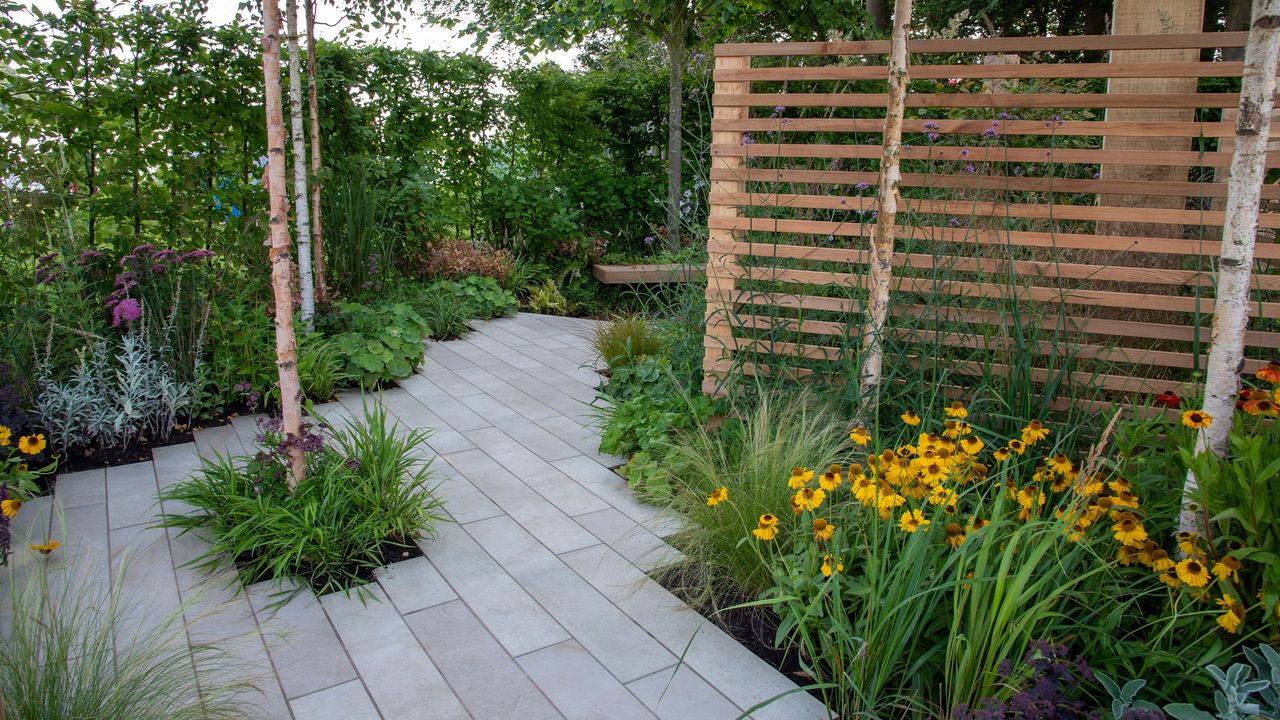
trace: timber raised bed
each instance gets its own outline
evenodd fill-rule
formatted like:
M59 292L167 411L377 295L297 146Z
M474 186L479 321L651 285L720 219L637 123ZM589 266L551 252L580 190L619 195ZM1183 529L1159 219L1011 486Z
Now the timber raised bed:
M667 263L663 264L615 265L594 264L592 268L593 276L602 284L628 284L686 282L704 277L705 273L705 266L698 264Z

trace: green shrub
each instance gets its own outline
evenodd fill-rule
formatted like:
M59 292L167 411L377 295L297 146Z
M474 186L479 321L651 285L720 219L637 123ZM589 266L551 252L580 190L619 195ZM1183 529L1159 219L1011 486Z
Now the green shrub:
M532 312L544 314L565 315L571 311L569 303L553 280L548 279L541 284L532 286L528 289L527 298L525 302L526 308Z
M661 340L650 321L642 315L626 315L596 326L593 344L595 351L607 364L611 369L624 364L629 364L642 357L656 355L662 348Z
M161 524L204 536L211 541L210 550L192 563L210 570L228 557L234 558L239 579L246 584L300 577L320 594L359 586L369 570L383 564L384 543L406 544L427 533L440 518L430 484L433 474L422 448L428 435L421 430L405 431L390 422L385 409L378 404L364 413L364 422L333 430L328 441L309 431L298 443L307 451L308 476L293 489L287 486L288 473L280 433L269 423L264 424L263 452L254 457L205 459L198 474L164 492L164 499L197 509L193 515L165 514Z
M436 340L450 340L459 338L470 331L469 321L474 315L474 311L469 302L461 301L451 293L445 292L435 285L418 294L411 303L415 310L429 324L431 337Z
M515 313L518 306L516 298L502 287L499 282L489 277L472 275L459 280L441 282L431 286L439 289L442 294L448 293L458 302L465 303L474 317L485 319L499 317Z
M645 356L632 365L619 366L613 373L604 391L605 404L595 412L602 429L601 453L629 456L638 451L655 449L666 441L668 435L675 431L692 427L705 421L713 412L713 402L702 394L688 395L677 385L671 372L669 363L664 357Z
M347 372L358 378L364 387L373 387L379 383L408 376L422 360L424 353L423 343L430 332L429 325L406 303L392 303L368 306L355 303L338 303L336 315L329 321L332 327L342 330L333 338L345 359Z
M13 720L88 718L143 720L227 720L253 716L243 696L254 689L252 683L232 678L238 668L223 651L202 642L188 646L183 617L184 607L160 616L150 615L149 629L125 631L137 623L138 614L146 611L146 598L126 597L122 591L127 565L119 569L109 585L82 562L78 560L62 566L40 561L24 564L20 574L9 575L9 599L0 646L0 711Z

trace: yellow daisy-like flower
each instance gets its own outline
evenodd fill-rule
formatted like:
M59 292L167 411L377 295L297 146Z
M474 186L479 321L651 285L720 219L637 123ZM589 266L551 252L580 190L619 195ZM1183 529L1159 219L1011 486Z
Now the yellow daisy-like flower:
M8 426L0 425L0 446L9 446L11 441L12 431Z
M1130 567L1136 559L1140 551L1136 548L1125 545L1121 545L1117 551L1117 562L1123 566Z
M945 410L945 414L950 417L954 418L963 419L967 417L968 413L967 409L963 403L959 401L953 401Z
M1176 570L1179 580L1191 587L1198 588L1206 586L1210 579L1210 570L1197 560L1193 558L1187 558L1176 564Z
M1143 525L1130 515L1113 524L1114 538L1125 545L1140 547L1146 543L1148 535Z
M29 455L36 455L42 452L45 448L47 444L44 434L35 434L21 437L18 442L18 449L22 452Z
M1021 438L1023 443L1030 445L1045 439L1051 431L1038 420L1032 420L1021 430Z
M1010 456L1010 450L1006 447L1002 447L993 452L993 457L996 461L1002 463L1008 460Z
M830 523L826 520L822 518L815 518L812 523L815 539L818 541L824 541L829 540L833 537L835 526Z
M924 517L922 512L918 509L903 512L899 520L899 528L905 532L912 533L930 524L930 521Z
M811 480L814 475L814 471L801 467L794 467L791 471L788 481L788 485L790 489L798 489L805 486Z
M1223 558L1214 565L1212 569L1213 574L1223 581L1230 579L1239 583L1239 574L1238 572L1241 567L1241 562L1236 558L1228 555Z
M825 492L820 488L810 488L806 487L799 490L794 497L795 505L803 510L813 511L821 506L825 498Z
M20 500L10 498L0 501L0 512L5 517L12 520L17 516L22 505Z
M911 410L906 410L900 417L903 423L909 426L918 426L922 420L918 414Z
M1158 574L1158 579L1163 583L1172 588L1177 588L1181 587L1181 581L1173 574L1167 572Z
M727 487L721 486L714 489L708 497L706 502L708 506L714 506L720 503L728 500L729 494Z
M1227 632L1231 634L1237 634L1247 611L1240 603L1230 596L1223 596L1217 600L1216 604L1224 609L1224 613L1216 618L1215 622Z
M856 444L864 447L868 445L871 440L871 436L865 428L857 427L850 431L849 436L851 440Z
M983 528L989 525L989 521L975 516L970 518L966 525L965 530L966 535Z
M1077 493L1086 496L1096 495L1102 492L1104 485L1102 476L1095 472L1083 485L1077 486Z
M832 561L835 560L830 554L824 556L821 568L821 571L824 577L831 577L833 572ZM836 560L834 570L835 573L843 572L844 568L843 563Z
M1180 531L1175 535L1175 539L1178 544L1181 551L1188 556L1193 556L1198 554L1199 550L1197 545L1198 535L1192 532L1186 531Z
M1280 385L1280 361L1272 360L1256 372L1256 377L1260 380L1275 385Z
M1205 428L1211 425L1213 418L1209 415L1201 410L1188 410L1183 413L1181 417L1182 424L1186 427L1196 429Z
M970 455L975 455L985 447L985 443L975 435L970 435L960 440L959 444L961 449L966 453Z
M828 492L834 491L842 483L842 477L838 470L834 472L830 469L818 478L818 482L821 489Z
M846 477L851 485L855 483L858 479L864 475L863 469L861 465L856 463L852 463L848 466Z
M1010 451L1019 455L1024 455L1026 448L1026 443L1020 440L1014 439L1009 441L1008 446L1007 446Z
M865 504L870 504L875 502L878 489L875 479L864 475L860 475L851 482L855 499Z
M958 549L965 540L966 536L959 524L954 523L948 523L944 529L945 541L951 548Z
M34 544L30 546L31 549L43 555L48 555L59 548L62 545L57 541L50 541L44 544Z
M773 514L765 514L760 516L757 528L752 530L752 534L757 538L764 541L768 541L774 539L778 532L778 519Z
M1068 457L1064 454L1058 453L1046 459L1046 464L1049 469L1060 474L1070 473L1074 466Z
M927 482L931 484L935 484L947 478L948 472L945 465L939 461L925 462L920 469L920 476Z
M1157 572L1166 572L1175 568L1176 564L1164 549L1158 549L1151 553L1151 558L1150 567Z
M942 485L938 485L929 496L928 502L933 505L953 505L957 502L958 498L955 492Z

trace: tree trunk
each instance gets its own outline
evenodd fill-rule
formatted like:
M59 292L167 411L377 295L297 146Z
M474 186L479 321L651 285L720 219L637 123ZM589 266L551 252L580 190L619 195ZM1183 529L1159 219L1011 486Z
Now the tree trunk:
M666 41L669 59L668 177L667 198L667 248L673 252L681 248L681 219L680 206L682 190L682 117L683 71L686 29L684 0L673 0L671 29Z
M290 242L288 227L288 199L286 175L285 136L280 80L280 40L281 20L278 0L263 0L264 25L263 60L268 160L266 182L269 198L269 253L275 309L276 349L282 416L282 431L287 438L298 438L301 434L302 393L298 374L296 339L293 324L293 302ZM306 476L305 457L300 447L292 443L287 450L290 467L289 483L292 488Z
M298 268L301 302L301 319L308 331L312 330L315 307L315 298L311 247L307 152L302 112L301 65L299 43L297 7L299 0L287 0L287 10L289 58L289 90L294 179L294 194L297 229Z
M883 152L878 188L878 213L871 243L869 269L871 278L867 308L868 320L864 328L863 347L863 361L860 380L859 421L866 423L870 410L874 407L881 380L883 360L883 332L888 309L900 184L901 178L899 160L908 75L907 37L911 22L912 0L897 0L894 11L889 62L889 89L883 140Z
M1213 419L1209 427L1197 431L1196 454L1209 450L1220 457L1226 456L1243 363L1244 334L1249 320L1249 297L1260 206L1260 192L1266 175L1266 155L1276 86L1277 60L1280 49L1280 0L1254 0L1252 20L1246 50L1236 134L1228 185L1226 216L1219 261L1211 348L1207 363L1203 411ZM1188 472L1185 486L1179 530L1202 531L1203 517L1193 498L1199 485L1193 473Z
M884 33L888 28L888 13L887 0L867 0L866 6L866 10L873 28L879 33Z
M321 203L322 187L320 177L322 167L316 71L317 62L315 28L315 0L304 0L308 53L307 74L308 99L310 120L311 156L311 224L313 252L315 295L317 301L323 303L327 301L328 295L325 273L325 265Z

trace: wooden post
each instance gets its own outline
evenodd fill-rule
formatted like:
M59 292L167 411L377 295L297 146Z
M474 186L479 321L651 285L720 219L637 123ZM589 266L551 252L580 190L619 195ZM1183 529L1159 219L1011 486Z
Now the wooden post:
M706 298L707 302L703 392L709 395L723 394L723 385L732 356L733 330L730 320L735 308L737 258L729 247L735 240L733 231L718 229L709 230ZM736 198L745 194L746 186L743 175L746 165L744 158L720 156L712 150L711 169L727 169L734 180L711 180L711 195L723 194ZM742 134L738 132L715 130L716 121L744 119L749 116L749 107L715 106L713 113L712 147L742 142ZM718 82L714 84L714 93L728 95L750 93L750 82ZM715 69L750 69L751 57L724 57L716 56ZM713 202L709 210L710 218L740 216L738 205L726 205Z
M1213 419L1209 427L1197 431L1196 454L1209 450L1221 458L1227 453L1243 361L1244 338L1249 318L1250 292L1260 206L1260 195L1266 173L1266 157L1277 83L1276 75L1280 48L1280 0L1254 0L1252 20L1246 50L1235 142L1228 184L1227 211L1220 252L1211 349L1207 365L1203 411ZM1179 531L1202 532L1202 516L1193 499L1199 485L1193 473L1187 472Z
M265 173L269 200L269 234L268 241L275 315L277 365L279 378L282 418L282 432L288 439L301 437L301 416L302 394L297 366L296 336L293 324L293 297L286 175L285 136L280 78L280 41L281 19L278 0L263 0L264 31L263 42L263 58L268 166ZM287 451L290 467L289 486L293 487L305 477L307 468L303 450L294 442Z
M1112 35L1144 35L1194 33L1201 31L1203 22L1203 0L1166 0L1156 3L1145 0L1114 0L1112 26ZM1108 82L1108 94L1195 94L1197 78L1165 78L1115 78ZM1101 169L1101 179L1135 182L1156 181L1186 182L1189 178L1186 166L1130 165L1104 164ZM1107 121L1189 122L1194 120L1194 108L1109 108L1106 113ZM1104 137L1104 150L1136 150L1187 151L1191 149L1191 137L1115 137ZM1111 63L1197 62L1200 57L1198 49L1168 49L1164 50L1116 50L1111 52ZM1182 237L1182 226L1166 223L1117 222L1098 222L1098 234L1155 237ZM1099 198L1101 205L1115 207L1183 209L1186 203L1186 197L1134 195L1104 195Z
M888 310L901 176L899 162L903 121L908 79L908 62L907 39L911 24L912 0L896 0L894 10L888 73L888 101L882 140L883 150L878 187L878 212L870 249L869 276L868 320L864 327L858 420L865 423L869 412L874 409L882 376L883 354L883 334Z

